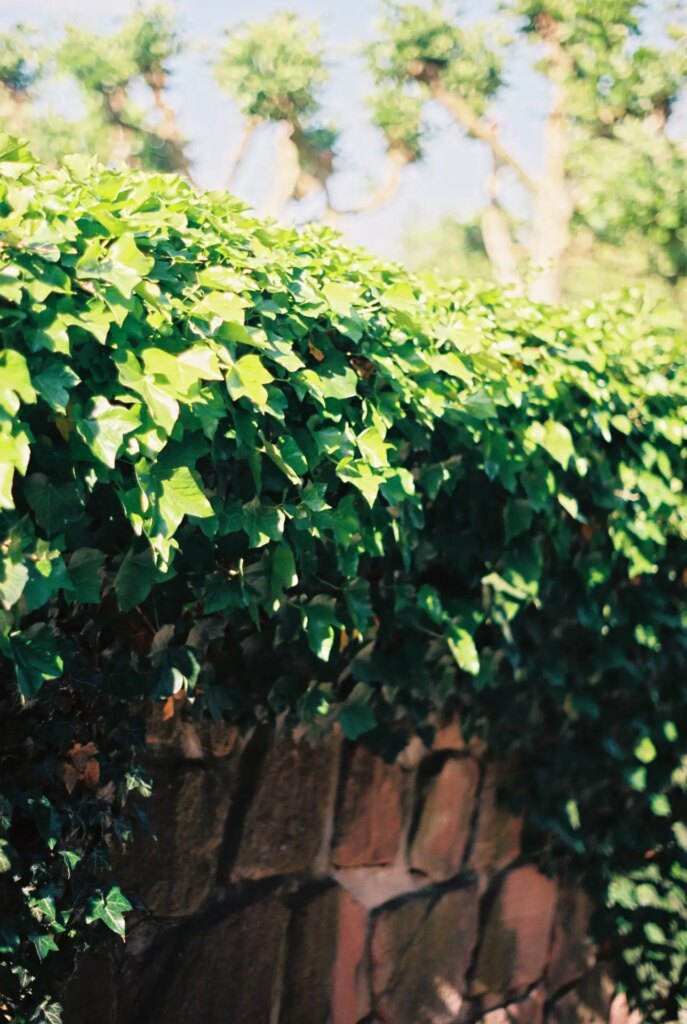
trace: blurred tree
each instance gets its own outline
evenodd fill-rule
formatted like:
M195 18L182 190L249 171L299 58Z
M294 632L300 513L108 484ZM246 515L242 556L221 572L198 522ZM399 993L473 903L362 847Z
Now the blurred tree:
M332 172L337 131L323 121L320 93L328 74L323 44L317 23L287 12L279 14L265 22L245 23L227 33L227 39L215 64L217 82L234 99L245 119L244 132L235 152L228 183L232 184L258 130L269 125L277 126L277 149L273 189L263 211L278 216L289 200L301 198L321 190L329 207L328 181Z
M169 76L168 61L179 52L180 43L168 10L161 5L132 14L115 34L104 36L69 25L60 46L52 54L36 43L34 35L20 25L0 37L0 120L5 128L28 136L43 159L57 159L74 150L77 138L80 150L95 154L105 162L122 162L149 170L176 171L190 176L190 168L174 111L165 98ZM49 74L66 75L78 85L84 108L83 116L77 120L43 108L37 87ZM132 97L142 93L144 99L137 103Z
M228 31L226 41L214 66L218 82L237 104L245 120L242 136L237 145L228 180L232 185L258 131L269 127L276 128L277 139L272 190L261 211L279 217L287 203L317 196L321 198L320 217L329 220L370 210L390 200L398 187L402 167L420 157L422 97L393 87L378 92L369 102L374 123L381 129L387 140L387 171L383 180L366 201L354 208L337 209L331 200L330 179L334 172L338 130L326 121L320 93L328 78L327 54L318 23L286 11L263 22L245 23Z
M35 39L35 35L27 26L17 25L16 27L0 35L0 121L17 134L26 134L30 113L30 102L33 98L37 85L45 71L45 55Z
M488 200L481 217L482 242L496 280L521 283L525 267L500 199L503 175L514 176L528 198L529 220L520 240L536 272L529 287L533 297L546 301L560 299L566 265L578 231L613 246L625 246L629 239L645 251L646 268L677 285L687 254L687 212L683 196L685 152L669 135L670 117L687 81L687 50L684 32L673 28L655 45L642 36L642 4L629 0L507 0L502 9L511 30L506 36L502 23L464 26L451 16L443 0L428 6L388 2L380 40L369 49L370 64L384 97L399 96L398 116L407 97L440 103L469 136L483 143L491 153L492 167L487 187ZM548 80L549 108L544 129L542 171L536 175L504 144L499 127L489 116L491 102L497 98L507 76L508 61L523 36L536 44L537 70Z
M189 175L190 170L185 151L185 142L178 129L174 110L167 103L165 95L169 76L168 61L179 52L180 44L170 15L166 7L158 6L144 11L138 11L125 21L118 32L110 36L101 36L70 25L57 55L58 68L70 74L79 85L92 122L104 131L107 139L105 159L151 170L176 171ZM153 112L137 103L132 97L136 86L144 83L152 102Z

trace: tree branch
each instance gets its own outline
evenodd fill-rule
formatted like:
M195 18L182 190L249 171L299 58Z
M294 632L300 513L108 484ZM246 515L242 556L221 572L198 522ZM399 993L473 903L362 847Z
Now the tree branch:
M514 170L522 183L530 192L537 192L539 183L501 142L494 128L480 120L465 100L457 94L445 88L437 77L429 82L433 97L445 107L470 136L488 145L495 159L499 164L507 166Z
M480 225L483 243L497 283L514 285L518 291L522 291L522 282L518 265L518 260L509 225L498 198L499 188L498 172L499 167L496 161L489 179L488 186L490 201L482 212Z
M403 170L411 160L408 155L401 147L391 147L387 154L387 174L383 181L363 203L356 207L341 210L329 207L328 212L338 217L359 215L373 211L389 203L394 197L399 187Z
M256 130L261 122L259 118L255 117L248 117L245 123L242 132L241 137L232 157L226 179L226 187L230 189L234 182L241 165L247 153Z

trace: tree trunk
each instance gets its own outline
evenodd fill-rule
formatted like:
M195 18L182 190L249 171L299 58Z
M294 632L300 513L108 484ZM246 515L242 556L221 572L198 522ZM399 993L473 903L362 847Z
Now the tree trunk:
M545 167L544 174L533 195L533 230L531 257L537 269L537 275L529 289L530 296L537 301L555 303L560 302L564 260L570 237L570 224L574 208L566 177L569 146L565 120L565 83L571 72L571 60L558 40L558 25L550 20L542 29L552 91L551 105L544 136Z
M300 172L299 154L292 137L294 129L290 122L284 121L277 124L278 136L276 141L275 168L275 179L273 188L268 198L261 206L260 213L277 218L281 216L286 205L294 196Z
M519 291L523 288L518 263L518 258L507 219L499 200L500 183L499 178L500 162L494 157L494 165L488 181L489 203L482 211L480 224L482 239L486 253L491 265L494 278L497 283L505 285L514 285Z

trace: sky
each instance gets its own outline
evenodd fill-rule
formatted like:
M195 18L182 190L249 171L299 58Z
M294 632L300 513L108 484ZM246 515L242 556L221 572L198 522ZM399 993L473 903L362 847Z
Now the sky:
M349 208L362 201L384 174L384 147L380 136L366 121L364 97L371 84L357 50L373 38L381 4L375 0L171 0L183 36L190 45L175 61L170 98L178 110L181 129L189 140L196 182L203 187L224 187L233 152L241 135L241 115L217 86L209 63L227 29L241 21L265 19L285 8L319 20L333 60L324 98L327 118L341 129L339 171L332 185L336 203ZM430 110L429 116L435 131L422 165L406 168L401 188L392 203L372 213L348 218L340 225L349 239L387 256L401 257L407 236L439 221L445 214L467 219L481 205L487 157L480 144L465 138L444 111ZM503 137L525 166L536 171L541 150L540 135L547 99L545 86L529 66L528 53L522 52L510 68L510 80L496 111ZM115 28L118 20L136 8L136 0L0 0L0 30L20 20L55 38L67 21L102 32ZM269 137L257 140L231 187L248 202L258 202L271 154ZM461 8L467 17L483 16L488 8L487 0L465 0ZM68 93L60 102L75 102Z

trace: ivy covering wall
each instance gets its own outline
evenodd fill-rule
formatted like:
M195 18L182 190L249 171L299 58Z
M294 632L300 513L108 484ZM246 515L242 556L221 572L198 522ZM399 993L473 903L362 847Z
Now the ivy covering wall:
M123 893L109 869L109 854L142 822L149 781L136 760L145 700L164 700L166 715L229 717L247 727L257 722L304 723L316 737L338 722L344 734L391 759L413 732L429 741L431 712L451 708L514 764L512 800L523 806L543 867L583 878L601 910L597 927L631 996L652 1021L672 1021L687 1004L687 739L685 589L687 385L684 339L639 297L574 311L540 307L495 290L430 291L400 269L348 248L324 228L297 232L255 219L225 193L198 193L176 178L111 171L72 157L61 171L42 170L22 144L5 138L0 145L0 619L2 750L0 813L0 1002L7 1020L58 1021L58 993L77 949L107 927L122 936L134 893Z

